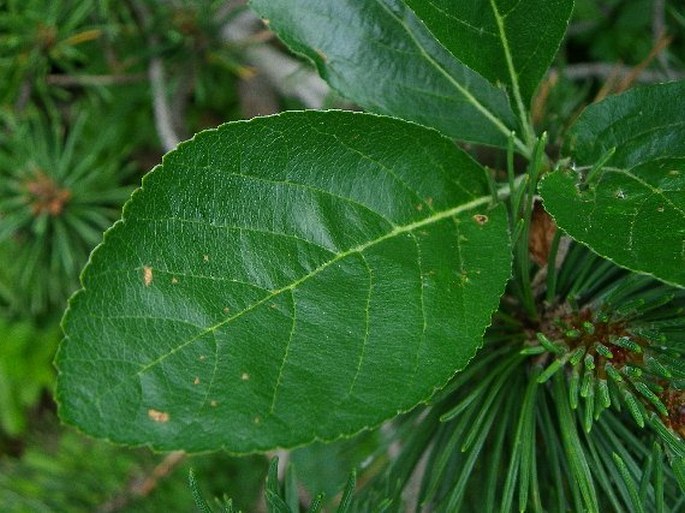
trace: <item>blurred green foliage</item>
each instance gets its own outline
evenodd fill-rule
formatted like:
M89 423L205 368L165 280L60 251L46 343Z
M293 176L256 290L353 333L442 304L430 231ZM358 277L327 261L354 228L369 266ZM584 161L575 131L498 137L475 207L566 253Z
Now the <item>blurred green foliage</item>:
M660 67L669 66L675 68L682 68L685 51L685 38L684 25L685 5L681 2L664 2L664 9L660 16L654 10L656 2L652 0L576 0L574 17L567 44L571 45L574 52L570 57L576 62L603 62L611 64L622 63L628 65L635 65L647 58L654 45L658 35L654 33L655 25L662 24L662 28L672 39L656 66Z
M0 431L11 437L16 438L24 434L28 426L28 410L38 403L43 393L51 388L54 377L52 362L61 334L59 327L56 323L40 329L28 321L12 321L0 318L0 338L2 357L0 361Z
M14 314L42 314L62 306L68 296L77 286L79 273L91 250L101 239L102 232L118 218L120 207L133 190L124 184L133 168L120 160L128 145L118 123L107 123L95 130L98 111L91 109L82 109L72 125L67 128L54 118L49 120L37 115L9 127L8 134L0 146L0 211L3 217L0 227L0 243L6 242L11 251L6 253L4 265L11 283L7 288L14 291L9 303L3 306Z
M242 508L252 507L267 466L261 457L237 459L222 455L185 458L171 466L168 475L157 475L166 458L148 451L119 448L62 430L55 418L51 395L54 379L52 359L61 334L58 322L70 294L77 288L80 270L108 227L120 216L120 210L144 171L157 164L164 151L156 128L149 72L152 60L157 59L167 71L162 93L173 111L175 130L183 136L238 115L235 79L250 71L240 63L240 49L225 42L222 31L224 24L239 11L233 1L201 0L190 2L151 2L147 0L0 0L0 508L3 512L132 511L191 510L193 501L185 479L190 463L202 473L211 494L232 490ZM142 484L153 484L147 492Z
M193 499L187 485L187 475L191 467L203 475L203 484L213 496L227 491L236 497L236 505L242 508L250 507L260 493L259 484L264 478L267 467L265 459L257 456L239 459L220 454L208 456L185 457L173 454L171 463L146 450L125 448L90 439L72 431L57 435L57 420L51 415L47 415L43 426L32 434L22 460L0 459L0 503L3 513L75 513L121 511L140 513L157 513L161 511L192 511Z
M222 121L237 113L234 76L249 72L239 61L237 49L223 40L222 27L239 10L226 1L166 2L91 0L9 0L0 2L0 200L0 311L5 315L42 316L61 311L69 294L76 288L80 269L104 230L119 216L119 210L142 171L157 162L162 153L156 135L147 71L152 58L161 60L171 77L165 85L179 134L187 135L204 126Z

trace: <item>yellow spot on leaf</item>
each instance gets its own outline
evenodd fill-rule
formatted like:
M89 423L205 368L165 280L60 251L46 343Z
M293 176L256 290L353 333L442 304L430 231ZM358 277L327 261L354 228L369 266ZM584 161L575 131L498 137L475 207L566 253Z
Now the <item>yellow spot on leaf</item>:
M166 412L159 411L155 409L149 409L148 414L149 418L155 422L164 423L168 422L170 417L168 413Z
M202 361L206 359L206 356L204 355L200 355L199 358L200 361Z
M205 254L204 256L203 254L203 260L206 262L210 261L209 260L209 255Z
M216 407L217 405L218 404L216 400L211 400L210 402L210 406L212 407Z
M176 284L178 283L178 279L176 277L172 277L171 282L172 284Z
M242 372L241 379L244 381L246 381L250 379L250 377L248 373L244 372L243 374Z
M200 379L199 377L195 377L194 381L193 382L194 385L198 385L200 383Z
M148 266L144 266L143 269L143 279L145 286L149 286L152 282L153 278L153 273L152 268Z
M229 307L224 307L223 310L224 314L228 314L230 311Z

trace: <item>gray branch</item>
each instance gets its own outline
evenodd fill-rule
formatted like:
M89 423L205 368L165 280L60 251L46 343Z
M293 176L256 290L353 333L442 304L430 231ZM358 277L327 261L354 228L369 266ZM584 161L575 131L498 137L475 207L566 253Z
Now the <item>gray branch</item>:
M235 44L245 45L243 52L246 62L267 79L270 85L282 95L288 97L296 98L308 108L322 108L330 92L328 85L315 72L299 61L266 44L246 44L255 33L263 29L262 23L253 11L246 10L224 26L222 34L226 41Z
M621 77L627 76L633 71L633 67L608 63L582 63L578 64L574 64L555 70L571 80L583 80L591 78L605 79L616 76ZM681 72L669 74L656 70L644 70L636 79L637 82L646 83L654 83L678 79L685 78L685 73Z

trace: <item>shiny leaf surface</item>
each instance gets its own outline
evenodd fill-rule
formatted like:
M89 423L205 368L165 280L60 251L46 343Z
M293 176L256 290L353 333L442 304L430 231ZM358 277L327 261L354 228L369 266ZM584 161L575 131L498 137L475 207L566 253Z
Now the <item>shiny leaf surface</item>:
M251 5L268 21L269 25L292 50L305 56L314 62L323 78L343 95L370 111L388 114L436 128L450 137L485 144L506 147L509 131L519 129L505 93L456 59L440 45L415 15L400 0L380 0L370 1L348 0L327 1L313 0L252 0Z
M425 23L430 30L455 57L494 83L506 84L513 97L515 88L519 90L526 108L538 84L552 62L567 27L573 8L573 0L406 0L406 2Z
M674 285L685 286L685 83L678 82L635 89L588 107L572 128L565 151L573 159L576 170L560 170L551 174L542 181L540 189L546 208L555 218L558 224L574 238L586 244L596 252L631 270L649 274Z
M57 358L59 373L57 397L62 418L93 435L128 444L147 444L159 449L212 450L222 447L237 453L292 446L318 439L330 440L374 425L427 399L474 356L508 278L511 258L505 209L491 205L485 171L447 139L432 130L398 120L368 114L337 112L298 112L234 123L201 133L166 156L126 206L122 220L109 230L82 276L83 288L71 301L63 323L66 337Z

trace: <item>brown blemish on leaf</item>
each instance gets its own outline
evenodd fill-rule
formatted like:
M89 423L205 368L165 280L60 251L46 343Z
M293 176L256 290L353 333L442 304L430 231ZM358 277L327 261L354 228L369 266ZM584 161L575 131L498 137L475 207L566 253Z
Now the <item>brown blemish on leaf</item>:
M540 202L535 202L533 209L529 237L529 249L532 260L541 267L547 264L551 247L556 231L556 226L553 220L545 210Z
M152 408L148 410L148 417L155 422L164 423L168 422L170 417L168 413L156 410Z
M153 277L153 272L152 268L148 266L144 266L143 269L143 278L144 284L147 288L152 283Z
M477 214L473 216L474 221L480 225L482 225L486 224L489 220L488 216L481 214Z
M195 378L193 382L194 385L196 385L200 384L200 379L199 377L195 377Z

